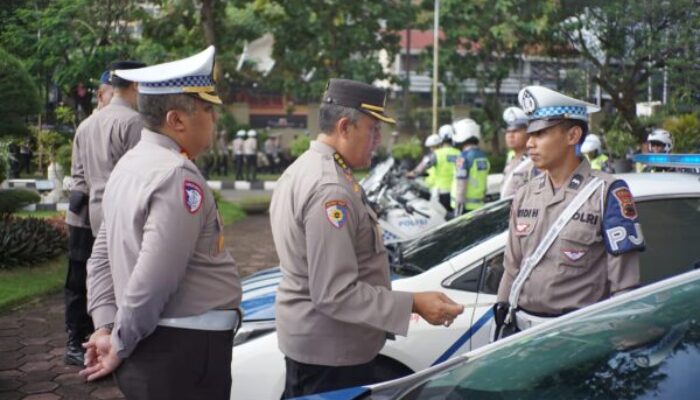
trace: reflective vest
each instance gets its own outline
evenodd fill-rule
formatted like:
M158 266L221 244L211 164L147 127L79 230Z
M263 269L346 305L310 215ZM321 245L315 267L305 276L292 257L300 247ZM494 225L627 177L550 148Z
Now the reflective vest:
M428 188L432 189L436 186L435 182L436 178L436 169L434 165L426 170L427 175L425 179L425 183Z
M604 154L600 154L599 156L591 160L590 161L591 169L595 170L602 171L604 170L604 166L607 162L608 161L608 157Z
M490 163L484 152L478 149L470 149L462 153L463 158L465 163L472 163L467 166L468 170L468 176L465 193L464 206L466 211L470 211L475 210L483 206L487 188L487 182L490 169ZM452 186L451 199L452 207L456 207L457 187L457 179L455 179Z
M507 152L506 163L506 164L512 160L515 156L515 154L516 154L514 150L510 150Z
M450 190L453 181L456 161L460 153L460 151L450 146L442 147L434 151L436 159L434 178L434 187L446 193Z

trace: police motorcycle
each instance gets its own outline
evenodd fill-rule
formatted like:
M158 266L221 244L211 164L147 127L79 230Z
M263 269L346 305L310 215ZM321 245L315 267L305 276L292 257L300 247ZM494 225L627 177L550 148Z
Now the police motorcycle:
M446 210L439 202L435 196L431 196L430 190L421 183L404 178L404 172L391 157L376 166L360 183L364 189L369 202L378 216L379 224L383 231L384 244L391 244L415 237L426 231L445 223Z

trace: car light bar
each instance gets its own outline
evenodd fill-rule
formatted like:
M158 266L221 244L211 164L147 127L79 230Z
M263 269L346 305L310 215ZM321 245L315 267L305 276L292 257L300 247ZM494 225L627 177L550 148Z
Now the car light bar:
M633 156L633 160L646 165L662 167L683 168L696 168L700 167L700 154L637 154Z

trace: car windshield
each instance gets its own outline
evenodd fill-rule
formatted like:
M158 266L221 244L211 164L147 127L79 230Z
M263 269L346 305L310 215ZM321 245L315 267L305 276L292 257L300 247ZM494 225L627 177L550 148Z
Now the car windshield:
M532 399L555 398L636 399L660 398L665 399L698 398L696 386L700 361L700 279L696 278L641 297L562 324L531 336L505 344L493 351L479 355L452 368L410 391L401 399Z
M408 241L401 244L401 264L404 268L418 273L425 271L478 244L507 230L508 226L508 218L510 210L510 200L504 200L486 206L450 222L428 234L413 240Z

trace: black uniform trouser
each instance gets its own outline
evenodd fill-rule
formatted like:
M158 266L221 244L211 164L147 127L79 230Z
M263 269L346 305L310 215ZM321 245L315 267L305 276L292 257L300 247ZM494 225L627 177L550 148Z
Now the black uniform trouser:
M257 167L257 154L253 155L245 155L246 161L247 171L247 178L249 181L253 181L256 179Z
M86 281L87 275L86 264L91 254L94 239L90 228L83 228L75 227L68 225L69 239L69 261L67 274L64 288L65 316L66 329L76 335L81 340L94 330L92 321L87 311L87 298Z
M169 400L173 399L192 400L229 400L231 385L231 365L233 345L233 331L209 331L164 327L158 326L150 336L139 342L131 355L127 357L115 372L114 377L119 388L128 400Z
M451 194L449 193L443 193L439 194L439 201L443 206L446 210L447 212L451 212L453 211L453 207L451 205Z
M317 365L301 363L285 357L286 371L285 390L282 399L302 396L336 390L350 387L366 385L376 383L375 372L375 359L365 364L338 367Z
M243 179L244 171L243 172L244 164L244 156L239 154L234 156L234 164L236 180L241 180Z

